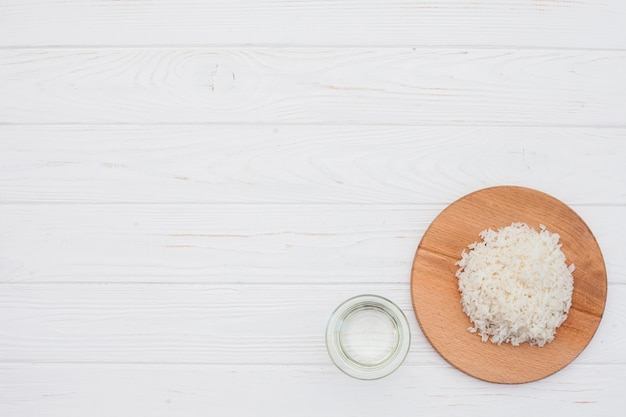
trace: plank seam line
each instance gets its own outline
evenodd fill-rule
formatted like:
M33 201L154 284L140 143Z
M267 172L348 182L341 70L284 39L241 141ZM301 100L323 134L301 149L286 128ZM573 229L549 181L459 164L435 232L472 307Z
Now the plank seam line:
M335 369L329 358L329 362L311 362L289 363L263 362L168 362L146 361L45 361L37 361L15 360L17 361L4 360L0 361L0 366L5 365L70 365L75 366L98 365L121 365L158 366L246 366L254 367L267 366L276 367L274 366L295 367L304 366L308 367L315 366L326 367ZM583 367L588 366L621 366L626 365L626 362L613 362L609 363L601 362L587 362L585 363L571 363L569 366ZM403 366L431 366L452 368L450 365L431 362L416 362L406 361Z
M183 126L196 127L321 127L341 127L357 129L361 127L382 127L419 128L425 127L450 128L511 128L534 129L543 128L566 129L626 129L626 124L552 124L548 123L540 124L520 124L494 121L490 122L473 122L449 120L440 122L427 121L411 123L383 123L379 122L371 123L363 122L358 124L353 121L339 122L326 121L320 122L263 122L253 121L231 122L148 122L144 123L130 122L113 122L109 123L91 122L30 122L26 123L18 122L0 122L0 128L5 127L125 127L161 127L166 126L179 127Z
M254 287L269 286L292 287L318 287L357 286L361 287L370 286L403 287L410 286L410 275L407 275L406 281L340 281L334 282L304 281L300 282L280 281L264 281L260 282L248 281L216 281L212 282L194 281L86 281L0 281L0 287L57 286L165 286L169 287L174 286L185 287L183 286L195 287L243 287L247 286ZM625 286L626 282L606 280L609 286ZM395 290L400 288L386 288L390 290Z
M107 44L49 44L27 45L17 44L0 46L0 50L31 50L38 49L61 50L94 49L113 49L117 50L128 49L237 49L245 50L264 49L389 49L430 50L465 50L508 51L512 50L519 51L553 51L576 52L610 52L621 53L626 52L626 47L609 48L603 47L579 47L531 45L481 45L459 44L442 44L444 45L407 43L391 44L314 44L282 43L234 43L230 44L192 43L183 43L167 44L127 44L123 45Z
M304 203L298 202L252 202L220 201L215 202L181 201L170 202L164 201L62 201L53 200L47 201L24 200L15 200L11 201L0 201L0 206L17 206L21 205L30 206L43 206L47 205L56 206L68 205L81 206L184 206L214 206L218 205L226 207L233 206L245 206L268 207L283 206L292 207L296 206L307 207L321 207L326 206L334 208L341 206L350 207L387 208L420 210L420 208L427 210L442 209L452 203L454 200L443 202L426 202L422 203L404 202L391 202L387 203L375 202L308 202ZM563 201L571 207L626 208L626 203L581 203L569 202Z

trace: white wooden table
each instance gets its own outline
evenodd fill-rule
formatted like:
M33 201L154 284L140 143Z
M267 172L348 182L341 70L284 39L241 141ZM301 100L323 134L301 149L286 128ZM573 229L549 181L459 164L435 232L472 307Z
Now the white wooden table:
M476 416L527 415L616 416L626 407L626 221L626 4L622 1L372 1L226 0L204 1L48 1L0 0L0 416L362 416L379 415ZM501 184L523 185L544 191L572 206L594 231L607 262L609 289L605 316L590 346L566 369L537 383L498 386L474 379L451 367L431 348L418 327L410 304L409 277L414 251L427 226L446 205L470 191ZM346 298L363 293L376 293L394 300L409 316L413 339L408 359L396 374L368 383L351 379L332 366L324 347L324 328L331 311Z

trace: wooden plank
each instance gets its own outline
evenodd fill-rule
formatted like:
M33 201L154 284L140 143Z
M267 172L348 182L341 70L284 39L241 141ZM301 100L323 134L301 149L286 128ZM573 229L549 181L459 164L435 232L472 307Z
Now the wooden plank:
M256 282L310 283L318 282L408 282L413 258L421 236L445 205L290 205L116 204L0 204L0 282L175 282L179 283ZM606 262L609 282L626 283L626 248L623 244L626 222L616 221L624 216L625 206L581 206L573 207L589 225L600 245Z
M513 2L474 1L470 4L459 0L394 2L370 0L321 2L310 0L299 1L281 0L266 2L250 0L177 1L153 0L149 2L125 1L102 1L4 0L0 6L0 46L47 45L167 45L184 44L197 45L212 44L367 45L443 46L447 45L591 48L626 48L626 8L620 0L608 0L601 2L520 0Z
M420 124L466 125L470 124L566 126L624 126L623 109L626 105L626 84L619 82L626 71L626 51L455 50L400 48L245 48L239 49L199 48L87 49L4 49L0 54L0 96L10 98L0 103L0 123L279 123Z
M481 382L467 376L444 364L430 365L404 365L387 378L370 382L354 380L336 370L330 364L311 366L261 365L257 366L139 365L0 364L0 408L6 416L18 417L44 414L48 417L82 417L87 409L92 416L131 415L170 416L204 416L209 412L225 416L282 416L293 415L304 416L335 415L356 416L405 415L408 409L417 415L454 416L479 414L486 417L518 414L510 408L520 408L525 413L542 415L548 410L557 410L569 416L616 416L626 405L623 388L626 365L606 366L573 365L548 379L525 385L500 385Z
M78 126L5 126L0 127L0 202L233 203L357 203L448 204L465 193L491 185L512 184L538 188L571 204L626 204L622 178L626 177L626 129L598 128L571 128L368 126L241 126L187 125L165 126L114 126L100 125Z
M324 340L326 323L334 309L347 298L364 293L375 293L393 300L406 314L411 327L412 343L406 362L418 364L444 363L419 330L412 308L408 284L335 284L269 284L258 285L242 284L192 285L97 284L13 285L0 285L0 334L4 335L0 348L0 356L4 362L55 363L92 363L287 364L308 364L323 365L329 363ZM605 314L597 334L574 364L626 364L622 347L626 339L626 305L620 302L626 295L626 285L611 284Z

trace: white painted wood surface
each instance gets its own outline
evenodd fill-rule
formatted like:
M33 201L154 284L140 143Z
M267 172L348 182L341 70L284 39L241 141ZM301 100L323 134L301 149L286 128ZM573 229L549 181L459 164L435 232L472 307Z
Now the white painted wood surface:
M380 282L407 283L415 250L423 233L444 205L288 204L30 204L0 204L0 249L6 258L0 283L99 283L103 282L214 283L234 282L247 283L373 283ZM626 235L626 223L614 221L623 214L622 206L572 205L593 230L606 258L609 283L626 284L626 245L615 245Z
M545 414L619 416L626 406L626 303L626 186L626 24L626 3L620 1L414 2L350 1L0 1L0 416L241 416L374 415L485 416ZM545 191L571 205L594 231L607 263L609 290L605 316L591 344L568 368L539 382L513 386L484 383L455 370L436 354L421 333L411 309L408 281L413 254L426 227L447 204L475 189L502 184L524 185ZM409 316L413 339L407 362L392 376L372 382L353 381L334 368L324 349L324 327L330 313L345 298L367 292L388 296Z
M230 123L399 124L488 125L597 126L624 127L623 110L626 105L626 84L617 82L626 72L626 51L560 51L497 49L479 50L453 48L442 50L407 48L133 48L11 49L0 51L0 77L7 81L0 85L0 95L8 98L0 108L0 122L9 123Z
M216 45L258 44L307 46L311 45L444 46L452 45L623 49L626 45L623 2L616 0L594 2L575 0L517 0L513 2L486 0L468 2L461 0L417 0L413 1L345 0L322 1L316 0L179 0L121 1L99 0L2 0L0 11L4 28L0 45L30 47L34 45L57 46L91 45L110 46L147 45Z

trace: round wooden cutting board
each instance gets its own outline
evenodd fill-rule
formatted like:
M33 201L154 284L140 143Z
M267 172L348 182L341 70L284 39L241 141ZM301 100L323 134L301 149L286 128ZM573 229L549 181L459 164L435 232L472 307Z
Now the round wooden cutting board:
M565 204L542 192L522 187L500 186L477 191L458 200L441 212L425 233L417 249L411 275L411 290L413 307L424 334L436 350L451 364L467 374L486 381L498 383L522 383L534 381L555 373L570 363L588 345L596 330L604 312L607 290L606 270L600 249L591 231L579 216ZM483 343L480 336L467 331L472 324L462 309L455 273L458 268L455 264L469 244L480 240L479 233L488 228L496 230L514 222L523 222L538 230L540 224L545 225L548 231L559 234L567 264L575 263L572 305L567 320L558 328L554 341L540 348L526 343L516 347L506 343L499 345L488 342Z

